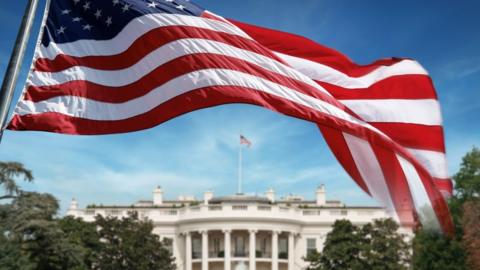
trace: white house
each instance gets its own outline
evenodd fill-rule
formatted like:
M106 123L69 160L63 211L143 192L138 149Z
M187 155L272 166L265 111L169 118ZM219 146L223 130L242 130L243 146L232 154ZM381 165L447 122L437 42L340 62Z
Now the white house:
M349 207L338 201L326 200L325 186L321 185L316 189L315 200L305 200L301 197L291 195L277 200L273 189L269 189L264 196L252 196L240 194L215 198L212 191L205 191L203 201L198 201L192 196L181 196L176 200L165 200L163 190L158 186L153 192L153 200L140 201L131 206L91 206L81 210L73 199L67 214L92 222L95 215L126 217L129 211L138 211L140 218L149 218L155 225L154 232L170 241L170 248L179 270L238 270L242 269L257 270L300 270L307 266L303 259L312 250L322 250L324 240L336 219L349 219L352 223L360 225L379 218L387 218L389 214L381 207ZM411 227L401 227L400 232L411 235Z

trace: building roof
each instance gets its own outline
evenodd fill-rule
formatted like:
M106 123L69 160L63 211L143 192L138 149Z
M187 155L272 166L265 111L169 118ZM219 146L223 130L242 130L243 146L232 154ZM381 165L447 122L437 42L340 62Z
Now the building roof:
M264 197L256 196L241 194L234 194L236 195L227 196L215 197L210 200L209 201L210 204L220 204L225 202L228 203L257 203L270 204L270 200L268 198Z

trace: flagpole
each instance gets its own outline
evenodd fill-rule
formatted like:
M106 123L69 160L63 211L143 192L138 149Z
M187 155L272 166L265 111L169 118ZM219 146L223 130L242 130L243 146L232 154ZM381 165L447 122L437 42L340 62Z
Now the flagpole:
M36 11L38 4L38 0L29 0L27 4L17 36L11 57L6 71L4 77L0 92L0 142L6 125L6 120L10 107L16 84L27 45L31 30L34 20Z
M239 151L238 168L238 187L237 192L238 194L242 194L242 145L240 142L239 147Z

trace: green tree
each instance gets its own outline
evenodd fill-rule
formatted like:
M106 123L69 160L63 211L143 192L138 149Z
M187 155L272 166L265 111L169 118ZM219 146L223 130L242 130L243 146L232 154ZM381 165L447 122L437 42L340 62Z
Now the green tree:
M65 233L65 237L71 242L77 245L82 247L83 261L84 266L89 269L93 268L95 257L94 259L94 254L101 249L101 244L99 236L97 232L96 226L98 226L93 222L86 222L79 218L75 218L71 216L67 216L57 221L61 230Z
M23 192L9 204L0 206L0 235L4 238L0 242L0 269L34 269L38 270L75 269L84 269L82 261L82 257L84 253L82 247L70 241L59 227L54 217L58 209L58 204L55 198L49 194L41 194L29 192Z
M33 180L33 176L31 171L24 168L23 164L16 162L0 162L0 187L1 185L7 194L0 196L0 200L3 199L9 199L13 198L20 193L19 187L15 179L22 178L29 183Z
M99 250L95 251L95 256L94 269L103 270L133 269L142 270L156 269L161 270L172 270L176 269L174 259L159 238L159 236L152 233L153 229L153 224L148 221L140 221L136 212L131 212L128 217L124 217L120 220L115 217L103 217L97 214L95 223L98 228L98 233L102 243Z
M465 254L461 242L457 237L450 239L446 237L439 232L429 230L419 229L415 234L412 245L413 253L413 269L421 269L428 270L432 269L447 270L460 270L465 269Z
M476 147L472 147L474 148L463 157L462 162L460 169L454 177L455 183L455 197L457 200L464 201L478 200L480 195L480 150Z
M362 227L360 232L362 240L360 241L363 243L360 250L360 256L364 263L365 269L387 269L394 270L407 269L410 262L410 253L409 246L405 241L405 235L398 233L399 225L391 219L380 219L367 224Z
M348 220L337 220L333 225L332 231L327 234L327 235L322 253L318 253L314 252L307 255L306 261L310 263L309 270L338 269L338 270L347 269L359 269L363 266L360 256L360 250L362 245L362 241L358 227L354 225Z
M398 225L392 219L376 220L361 227L354 226L349 220L338 220L334 223L332 231L328 233L322 253L315 252L308 255L306 261L310 263L309 270L351 269L390 269L394 270L399 269L407 269L410 257L409 247L404 239L404 235L398 233Z

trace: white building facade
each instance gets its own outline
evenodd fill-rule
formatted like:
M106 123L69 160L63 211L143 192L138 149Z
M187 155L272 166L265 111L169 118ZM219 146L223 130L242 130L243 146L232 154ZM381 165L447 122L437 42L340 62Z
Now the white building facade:
M327 201L325 194L325 188L322 184L316 189L315 200L306 200L297 196L287 196L279 200L275 199L275 192L271 189L265 193L265 197L241 195L214 197L212 191L205 192L203 200L198 202L193 196L181 196L176 200L164 200L162 189L158 187L153 192L153 201L141 201L131 206L90 206L81 210L73 199L67 214L92 222L97 214L105 216L127 216L129 211L137 211L141 219L146 218L152 221L155 227L154 232L171 244L169 248L176 259L178 270L238 270L242 269L257 270L296 270L305 269L308 264L304 261L304 257L313 250L321 251L326 236L336 219L347 219L358 226L376 219L389 217L385 210L379 207L349 207L338 201ZM411 227L401 227L400 232L411 235Z

